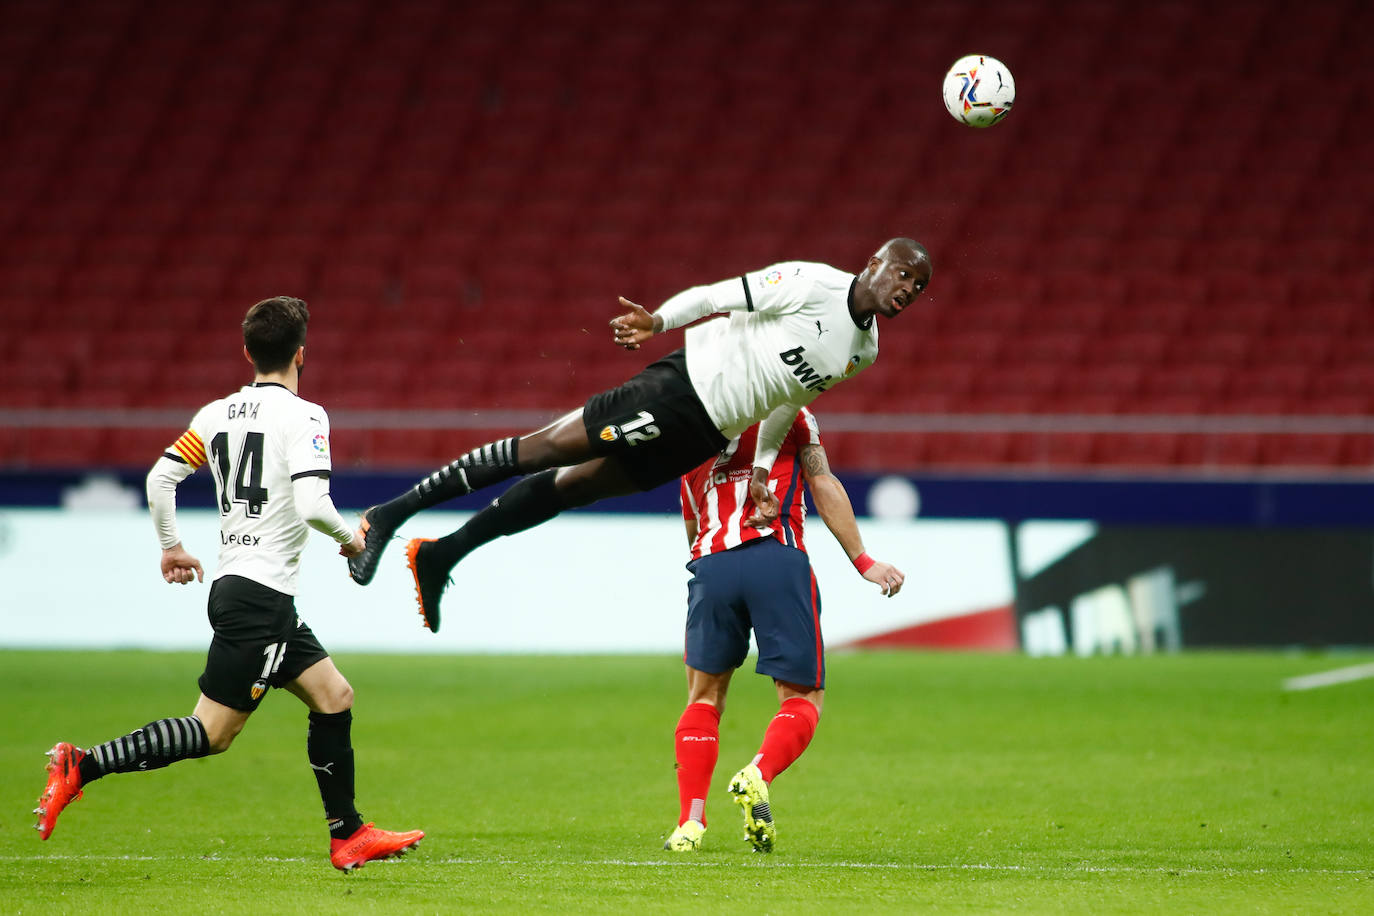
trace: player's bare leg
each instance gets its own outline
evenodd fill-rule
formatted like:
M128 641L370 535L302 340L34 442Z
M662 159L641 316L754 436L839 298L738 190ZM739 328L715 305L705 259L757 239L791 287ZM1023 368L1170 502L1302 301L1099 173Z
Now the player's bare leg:
M417 512L516 476L586 462L592 455L580 408L527 435L497 440L474 449L424 478L409 490L386 503L370 508L365 512L359 529L365 541L364 551L348 560L349 575L359 584L366 585L373 579L382 554L400 526Z
M688 690L688 702L675 730L674 741L680 811L677 825L665 842L664 849L672 851L690 851L699 848L706 828L705 805L710 783L718 757L719 724L734 668L718 673L706 672L687 665L686 669Z
M772 852L776 837L776 829L771 812L770 795L771 782L802 754L813 737L823 702L824 690L775 679L780 705L779 711L769 725L759 751L751 763L735 774L729 785L729 791L743 811L746 840L759 852Z
M520 480L454 532L439 540L415 539L407 543L407 561L413 575L421 614L426 626L437 633L440 617L440 602L452 569L474 549L500 536L515 534L548 521L565 509L588 505L604 498L638 492L638 488L614 459L601 457L570 467L543 470Z
M393 832L378 829L372 823L364 824L354 805L354 753L351 741L353 690L330 658L324 658L309 667L295 680L286 685L286 689L302 700L310 710L307 743L308 758L319 788L331 837L331 863L345 872L363 866L366 862L401 855L417 846L424 833L420 831Z
M227 750L246 724L251 714L219 703L201 693L193 714L204 726L210 754L222 753Z

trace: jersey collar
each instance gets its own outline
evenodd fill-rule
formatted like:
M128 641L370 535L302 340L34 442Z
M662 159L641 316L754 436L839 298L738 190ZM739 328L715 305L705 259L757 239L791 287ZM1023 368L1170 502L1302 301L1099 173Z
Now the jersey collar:
M847 296L847 307L852 320L857 327L865 331L871 329L875 315L869 315L866 321L861 322L854 318L853 303L855 289L858 277L856 276L851 282Z

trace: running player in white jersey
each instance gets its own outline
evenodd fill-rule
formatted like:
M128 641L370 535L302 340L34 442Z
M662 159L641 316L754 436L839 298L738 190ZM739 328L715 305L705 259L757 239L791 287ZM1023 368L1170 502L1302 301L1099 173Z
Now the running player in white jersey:
M83 749L61 741L49 752L48 781L39 803L37 829L46 841L60 813L89 783L107 774L149 770L227 750L270 687L285 687L310 708L306 751L320 791L331 838L331 864L344 871L409 850L423 837L422 831L389 832L363 822L354 805L354 754L350 739L353 690L294 608L299 560L312 527L339 541L341 555L354 556L364 545L335 508L330 497L329 419L323 408L298 396L309 310L299 298L277 297L254 304L243 321L244 354L255 369L255 382L198 410L189 428L155 464L147 479L148 498L162 552L161 571L165 582L182 584L205 580L201 563L183 547L176 525L176 487L207 462L214 478L220 516L220 562L209 593L208 615L214 634L200 682L200 697L191 716L160 719L115 740Z
M771 852L777 835L770 806L770 783L807 749L820 718L825 685L824 648L820 625L821 597L805 548L805 480L820 515L861 576L879 586L889 598L901 589L905 576L895 567L867 556L849 498L841 482L831 474L816 420L807 408L800 409L785 434L765 485L781 506L778 517L769 524L753 512L749 490L759 426L749 428L719 454L680 478L680 493L690 552L685 652L688 701L674 732L679 800L679 822L665 842L665 850L687 851L699 848L706 828L706 798L718 756L719 728L732 675L748 656L751 629L758 647L757 673L773 678L781 707L767 728L756 756L731 779L728 789L744 813L745 838L757 851Z
M659 360L622 385L591 397L582 408L531 434L499 440L472 450L389 502L369 509L363 519L364 551L349 560L350 576L364 586L373 579L381 554L399 526L418 511L520 474L529 474L451 535L439 540L414 539L405 548L425 625L438 631L440 599L453 566L482 543L538 525L568 508L586 505L606 497L651 489L675 478L723 448L730 439L762 420L749 491L759 513L770 521L779 510L764 484L784 435L798 409L873 363L878 351L877 314L891 320L912 304L929 283L933 268L927 250L909 238L886 241L856 276L816 262L788 262L713 285L696 287L673 296L654 314L622 297L628 312L611 321L616 344L632 350L654 335L681 327L712 313L729 313L729 321L713 321L687 331L685 348Z

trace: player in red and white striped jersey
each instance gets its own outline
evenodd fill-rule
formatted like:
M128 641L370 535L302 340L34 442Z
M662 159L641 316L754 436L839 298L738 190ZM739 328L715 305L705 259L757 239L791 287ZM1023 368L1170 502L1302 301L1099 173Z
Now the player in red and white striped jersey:
M819 720L825 686L824 649L820 626L821 600L803 540L806 511L803 482L810 488L818 512L862 576L891 597L901 589L905 577L895 566L871 559L865 552L848 494L830 470L814 414L802 407L784 437L766 484L779 509L777 516L763 515L750 491L758 426L745 430L716 457L681 477L680 488L684 520L691 549L688 616L684 646L689 700L674 734L680 806L679 824L664 844L666 849L682 851L698 848L705 829L705 800L718 755L719 724L731 677L748 654L751 628L758 647L757 672L774 678L780 706L754 759L731 779L729 790L744 812L746 839L759 851L771 851L776 833L769 805L769 783L806 750Z
M787 545L804 550L803 531L806 509L802 491L802 476L798 453L802 445L820 446L819 429L811 410L803 408L796 416L786 435L788 442L780 451L769 476L769 484L780 504L776 528L760 528L748 523L756 509L748 492L759 428L756 424L736 438L712 461L703 464L680 479L680 497L685 521L695 523L697 532L691 546L691 559L733 548L756 538L778 536Z

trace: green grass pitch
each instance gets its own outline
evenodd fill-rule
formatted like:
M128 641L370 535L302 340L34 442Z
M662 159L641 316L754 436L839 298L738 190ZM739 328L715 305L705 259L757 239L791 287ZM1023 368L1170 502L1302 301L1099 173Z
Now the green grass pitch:
M779 850L769 857L749 852L724 784L753 754L776 703L770 683L741 670L724 720L704 848L695 854L670 854L660 848L677 815L671 736L685 697L680 661L671 657L338 656L354 687L359 808L382 827L426 829L421 848L400 861L375 863L347 877L328 866L322 812L304 750L305 709L288 693L274 692L227 755L102 780L66 811L48 843L38 841L30 812L43 782L42 751L61 738L86 746L192 707L202 656L186 653L0 651L6 694L0 725L0 912L194 913L397 912L874 913L1374 913L1374 682L1366 680L1297 693L1281 689L1287 677L1370 661L1370 656L1251 653L1053 660L952 654L832 654L826 712L810 751L772 786Z

